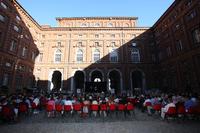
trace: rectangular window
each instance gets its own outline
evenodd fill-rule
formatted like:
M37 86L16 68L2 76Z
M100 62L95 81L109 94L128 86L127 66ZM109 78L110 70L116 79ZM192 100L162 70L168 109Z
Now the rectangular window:
M26 33L25 38L28 39L29 39L29 37Z
M21 19L17 14L16 16L16 20L20 21Z
M94 54L94 59L93 57L94 62L96 62L100 60L100 58L99 54Z
M10 47L10 49L8 50L12 51L16 51L17 46L17 42L14 40L12 40Z
M99 38L99 34L95 34L95 38Z
M156 62L156 58L155 54L152 54L152 61L155 62Z
M22 75L17 75L15 79L15 85L17 90L18 90L22 89L22 85L23 79Z
M41 47L44 47L44 42L42 42L41 45Z
M27 56L28 50L25 46L22 50L22 56L25 57Z
M133 40L136 36L136 34L132 34L132 35Z
M7 9L8 8L6 4L2 2L1 3L1 7L4 7L2 8Z
M163 52L161 50L158 55L159 62L160 61L163 59Z
M186 17L187 22L188 21L191 20L197 16L195 15L197 15L195 10L193 10L193 11L189 13Z
M183 50L183 45L181 40L177 40L176 43L176 48L178 52L179 50L179 52Z
M43 53L39 53L39 55L38 62L42 62L43 60Z
M0 34L0 48L2 45L2 36L3 36L1 31Z
M32 58L31 56L32 60L33 61L34 61L36 56L35 52L32 52Z
M192 36L194 43L200 43L200 29L198 28L192 31Z
M111 56L110 59L111 62L117 62L118 61L118 57L116 56Z
M139 63L140 61L140 56L139 49L135 48L133 48L131 52L131 61L134 63Z
M5 66L10 68L12 65L10 62L6 62L5 65Z
M188 7L190 7L192 4L192 0L187 0L186 4L184 4Z
M55 62L61 62L61 54L55 54Z
M25 66L21 65L19 65L18 68L19 71L25 71Z
M5 17L4 16L0 14L0 21L5 22Z
M82 46L82 42L78 42L77 46L80 47Z
M19 29L15 24L13 28L16 32L19 32Z
M172 54L171 49L171 47L167 47L167 55L169 58Z
M77 54L77 62L83 62L83 55L81 54Z
M8 86L9 82L9 74L4 74L3 79L3 84L1 85L5 86Z
M111 37L114 38L115 38L115 34L111 34Z
M57 42L57 47L61 47L61 42Z
M99 42L95 42L95 47L99 46Z
M116 43L115 45L115 42L111 42L111 47L115 47Z
M59 33L57 36L58 39L61 39L62 37L61 33L60 35Z

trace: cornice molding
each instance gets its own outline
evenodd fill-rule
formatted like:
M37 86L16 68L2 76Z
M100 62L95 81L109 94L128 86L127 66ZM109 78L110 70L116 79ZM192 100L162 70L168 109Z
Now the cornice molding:
M112 16L104 17L99 16L97 17L56 17L56 20L137 20L138 18L139 17L134 17L120 16Z
M98 26L98 28L92 27L52 27L48 28L44 28L41 30L46 31L77 31L79 30L92 31L107 30L107 31L116 30L114 31L118 30L122 31L125 30L123 31L132 30L136 30L140 31L143 30L147 30L151 28L149 27L129 27L131 28L125 27L111 27L113 28L103 27L99 28Z
M31 15L16 1L18 0L12 0L14 4L14 6L22 12L29 20L35 24L35 26L41 30L41 26L36 22L38 21L35 21Z

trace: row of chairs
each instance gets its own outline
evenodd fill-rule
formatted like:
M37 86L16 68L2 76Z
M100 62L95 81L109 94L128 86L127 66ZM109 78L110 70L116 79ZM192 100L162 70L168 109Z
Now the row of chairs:
M184 104L177 104L177 106L175 107L170 107L166 113L166 118L171 117L178 117L178 116L180 117L193 116L191 117L200 116L200 105L192 107L187 110L185 109ZM152 108L154 111L161 112L162 105L160 104L151 105L151 103L147 103L146 106L152 106Z
M90 111L107 111L111 112L120 111L134 111L135 107L134 105L130 103L131 104L117 104L119 105L113 104L109 104L111 105L105 104L101 104L99 105L95 104L90 105L86 105L79 103L81 104L73 104L73 108L71 105L66 105L56 104L55 106L55 110L54 107L52 105L48 105L47 103L46 107L46 111L49 112L55 111L58 112L68 112L72 111L75 112L82 111L84 106L87 106Z
M179 105L176 107L170 107L167 113L165 114L169 117L176 117L181 116L179 117L183 116L182 117L190 116L194 118L197 116L198 118L200 115L200 106L196 106L192 107L187 110L185 109L184 105Z

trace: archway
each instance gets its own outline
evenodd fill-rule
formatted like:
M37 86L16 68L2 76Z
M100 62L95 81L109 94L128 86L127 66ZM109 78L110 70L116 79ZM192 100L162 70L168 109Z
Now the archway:
M91 78L91 82L102 82L103 78L103 76L101 72L97 70L96 70L92 72Z
M135 71L131 73L131 77L132 81L131 79L133 93L136 93L137 94L142 92L143 90L144 85L143 87L143 82L144 78L143 80L143 75L141 71Z
M109 90L110 90L112 94L119 94L120 92L121 83L120 78L121 80L120 75L120 73L118 71L114 70L113 69L110 73L109 71L108 84Z
M103 73L99 70L95 70L91 72L90 75L90 81L85 83L85 92L88 93L98 93L105 92L107 91L106 82L102 81L104 80L103 75Z
M54 71L52 75L52 81L51 79L53 86L53 87L52 91L55 92L59 91L61 88L61 87L62 73L59 71Z
M75 93L81 93L83 91L84 87L84 78L85 76L83 71L76 71L74 75L74 85L75 91L74 89Z

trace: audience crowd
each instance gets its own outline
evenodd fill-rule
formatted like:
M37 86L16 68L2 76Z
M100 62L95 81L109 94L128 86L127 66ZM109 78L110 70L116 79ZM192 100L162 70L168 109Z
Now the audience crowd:
M163 93L157 94L150 94L146 95L142 94L129 97L125 94L120 95L122 96L108 95L103 93L97 94L86 94L78 96L74 95L70 95L58 93L46 94L47 95L37 93L35 94L18 94L6 95L0 94L0 122L17 122L19 118L23 116L28 117L31 115L37 114L45 111L47 117L60 117L58 116L68 117L65 115L70 115L72 116L77 115L84 118L91 116L95 117L99 116L106 117L114 117L112 116L118 117L119 113L124 115L126 117L127 115L131 116L138 115L134 113L135 107L143 112L148 114L149 116L154 115L160 115L160 118L164 120L169 117L182 118L190 118L199 119L200 115L200 95L196 94L167 94Z

